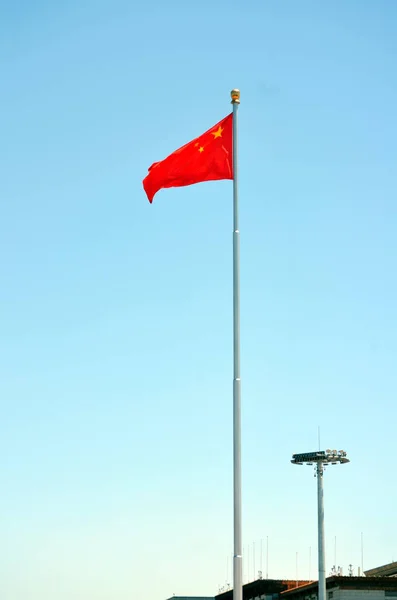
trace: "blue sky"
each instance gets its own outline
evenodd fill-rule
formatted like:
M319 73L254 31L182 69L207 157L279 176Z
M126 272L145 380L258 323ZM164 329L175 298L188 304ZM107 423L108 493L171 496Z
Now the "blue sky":
M0 17L0 279L0 435L2 492L0 496L0 593L2 600L164 599L174 594L213 594L229 579L232 544L232 336L231 275L232 183L225 181L159 192L150 207L140 184L149 165L209 128L230 111L229 89L239 87L242 93L239 124L242 284L243 469L245 580L253 578L253 542L256 549L256 571L260 566L260 540L269 537L269 577L296 578L296 552L299 576L305 578L316 574L316 483L310 470L290 465L290 454L317 448L317 425L321 426L321 446L347 449L351 464L327 470L325 481L327 573L334 562L335 536L338 566L361 565L361 531L364 538L364 569L397 560L395 509L397 493L394 477L397 376L396 260L397 6L390 0L319 3L312 0L183 3L175 0L136 4L122 0L71 0L66 4L27 0L2 5Z

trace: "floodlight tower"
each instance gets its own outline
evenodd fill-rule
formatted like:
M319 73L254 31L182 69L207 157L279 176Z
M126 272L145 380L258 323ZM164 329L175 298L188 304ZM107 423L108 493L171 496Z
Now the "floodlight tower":
M298 454L294 454L291 461L293 464L302 465L304 464L311 465L315 464L315 476L317 476L318 523L318 600L326 600L325 554L324 529L324 510L323 477L325 467L329 464L342 464L350 462L345 451L327 450L314 452Z

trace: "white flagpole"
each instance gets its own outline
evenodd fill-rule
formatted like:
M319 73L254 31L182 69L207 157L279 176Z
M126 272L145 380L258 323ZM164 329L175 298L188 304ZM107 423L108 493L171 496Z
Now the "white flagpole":
M234 504L234 545L233 568L233 600L242 600L242 521L241 498L241 389L240 366L240 239L238 205L238 167L237 144L237 115L240 102L240 90L234 89L231 94L233 109L233 148L232 152L233 168L233 360L234 364L233 395L233 440Z

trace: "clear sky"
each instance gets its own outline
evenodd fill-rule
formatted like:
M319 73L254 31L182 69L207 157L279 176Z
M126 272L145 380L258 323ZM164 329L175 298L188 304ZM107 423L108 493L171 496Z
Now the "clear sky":
M0 450L0 595L2 600L163 600L173 594L213 595L229 579L232 542L232 310L231 300L232 184L230 180L159 192L150 206L141 186L148 167L229 114L231 87L240 87L240 165L242 308L244 579L253 578L260 565L260 540L269 540L269 577L295 578L297 552L299 578L316 577L316 482L310 468L290 465L291 453L316 449L321 425L321 446L347 450L351 464L328 469L325 479L327 574L335 561L345 569L361 565L361 531L364 539L364 569L397 560L395 449L396 430L397 362L397 178L397 5L393 0L271 1L132 2L127 0L3 1L0 16Z

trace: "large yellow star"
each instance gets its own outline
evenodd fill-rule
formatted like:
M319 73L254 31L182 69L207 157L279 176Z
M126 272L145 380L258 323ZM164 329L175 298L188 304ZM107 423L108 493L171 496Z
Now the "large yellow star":
M223 129L220 125L217 131L215 131L211 132L214 137L214 139L222 137Z

